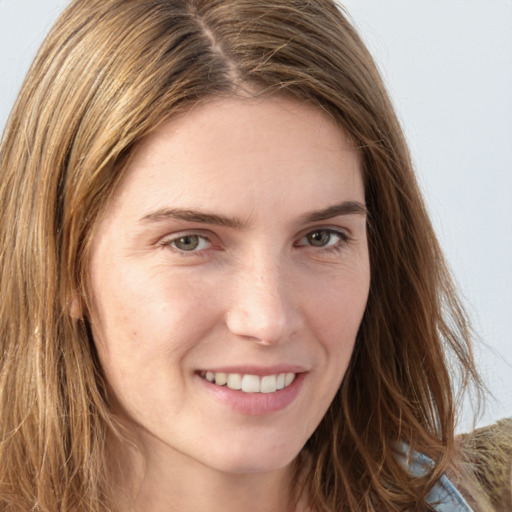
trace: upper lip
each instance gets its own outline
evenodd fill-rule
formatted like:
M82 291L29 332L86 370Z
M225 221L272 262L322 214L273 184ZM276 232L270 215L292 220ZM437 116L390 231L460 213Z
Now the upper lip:
M223 373L230 374L253 375L262 377L269 375L278 375L284 373L295 373L293 374L303 373L307 371L303 366L288 364L280 364L276 365L268 366L243 365L215 367L210 367L202 368L199 372Z

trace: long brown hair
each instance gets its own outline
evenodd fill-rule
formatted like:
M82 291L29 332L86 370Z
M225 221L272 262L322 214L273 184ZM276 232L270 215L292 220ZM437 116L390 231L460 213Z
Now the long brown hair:
M27 76L4 133L0 156L0 291L0 509L11 511L107 511L110 497L105 446L108 434L116 431L87 322L72 318L72 297L79 293L87 306L86 276L90 243L97 222L124 172L134 146L162 122L215 95L236 94L245 88L263 95L284 94L317 106L332 116L362 151L369 220L371 291L351 363L339 392L318 428L297 459L298 478L313 511L429 509L423 499L429 487L448 467L454 455L454 374L463 388L472 381L480 385L471 354L470 330L430 223L414 175L403 134L371 56L341 10L329 0L74 0L50 32ZM412 478L397 459L396 447L401 440L435 460L435 468L423 478Z

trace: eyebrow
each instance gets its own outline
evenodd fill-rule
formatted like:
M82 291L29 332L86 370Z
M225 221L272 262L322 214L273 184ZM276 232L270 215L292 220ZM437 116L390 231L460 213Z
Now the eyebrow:
M314 222L331 219L332 218L345 215L360 215L367 216L368 212L366 207L363 203L356 201L344 201L342 203L328 207L324 209L307 213L301 218L304 223Z
M185 221L203 224L208 224L237 229L247 229L247 222L240 220L236 218L217 214L188 209L183 209L163 208L142 217L141 222L157 222L170 219Z
M139 222L146 223L159 222L170 219L204 224L221 226L241 230L248 229L248 222L234 217L227 216L190 209L168 208L161 208L142 217ZM315 222L325 220L344 215L367 215L367 210L365 205L357 201L345 201L339 204L330 206L324 209L308 212L301 217L301 222L306 223Z

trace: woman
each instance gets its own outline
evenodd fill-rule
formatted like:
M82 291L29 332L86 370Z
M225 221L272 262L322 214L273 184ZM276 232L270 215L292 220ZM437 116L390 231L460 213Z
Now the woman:
M1 151L2 342L0 457L0 502L3 510L148 510L289 510L300 511L469 509L444 474L458 469L454 440L455 401L453 379L480 385L471 354L470 333L421 199L402 133L372 59L334 2L244 0L75 0L50 32L28 75L4 134Z

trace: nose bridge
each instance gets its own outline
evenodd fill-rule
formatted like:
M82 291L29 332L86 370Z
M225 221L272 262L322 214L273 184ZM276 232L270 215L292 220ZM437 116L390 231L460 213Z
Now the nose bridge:
M234 334L253 339L263 344L274 344L289 337L298 326L299 315L291 288L291 283L287 277L287 269L281 260L279 254L270 252L253 252L251 257L244 262L236 276L235 292L227 318L228 327Z

